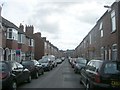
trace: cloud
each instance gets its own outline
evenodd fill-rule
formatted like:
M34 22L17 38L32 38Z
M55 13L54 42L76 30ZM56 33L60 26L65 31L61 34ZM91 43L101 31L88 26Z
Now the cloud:
M110 5L116 0L3 0L1 1L6 3L5 4L3 8L2 16L3 16L9 20L17 25L23 21L25 21L22 23L27 24L34 25L35 29L35 32L41 32L43 37L47 37L47 41L48 39L52 44L56 46L60 49L74 49L82 40L94 26L97 21L103 14L107 9L106 9L102 6L106 5Z
M51 41L49 42L52 42L60 48L67 49L66 47L71 48L75 48L75 44L77 44L77 46L92 28L95 24L96 22L101 16L105 11L103 5L105 2L101 2L99 1L95 2L95 0L91 0L91 3L88 2L88 0L60 0L62 1L54 0L46 0L44 1L40 0L36 5L33 11L33 16L32 14L30 18L32 24L34 22L35 25L34 26L40 30L36 30L39 31ZM101 8L104 9L104 10L101 10ZM62 45L63 44L65 45Z

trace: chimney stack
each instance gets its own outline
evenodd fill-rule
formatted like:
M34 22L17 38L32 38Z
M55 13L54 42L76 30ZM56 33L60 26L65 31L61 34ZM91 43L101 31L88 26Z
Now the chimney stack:
M25 31L26 35L30 37L34 36L33 35L34 29L33 25L29 25L27 26L26 24Z
M20 24L19 28L21 32L24 32L24 27L20 22Z

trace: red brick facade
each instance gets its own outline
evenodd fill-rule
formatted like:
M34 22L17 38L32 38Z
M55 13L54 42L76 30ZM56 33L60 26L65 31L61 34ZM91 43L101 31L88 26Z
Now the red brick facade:
M120 58L120 24L119 26L120 22L120 2L116 2L111 6L111 10L106 11L102 17L98 20L96 25L93 28L83 40L75 49L75 57L82 57L86 58L90 60L91 59L95 59L112 60L118 60L119 62ZM114 18L115 18L115 22L111 20Z

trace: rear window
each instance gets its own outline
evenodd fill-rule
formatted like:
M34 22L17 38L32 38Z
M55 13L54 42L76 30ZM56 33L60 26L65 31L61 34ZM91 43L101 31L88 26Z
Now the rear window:
M112 63L108 63L105 65L104 72L106 74L120 74L120 63L114 63L116 62Z
M34 65L34 62L30 61L22 61L22 63L21 64L26 66L29 65Z
M77 59L76 62L82 64L86 64L87 62L87 60L83 59Z

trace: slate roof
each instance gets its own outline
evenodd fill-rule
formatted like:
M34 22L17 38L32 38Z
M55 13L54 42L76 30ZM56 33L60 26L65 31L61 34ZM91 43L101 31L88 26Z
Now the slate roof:
M25 33L19 29L16 25L6 19L2 17L2 25L8 28L12 28L16 29L19 33Z

